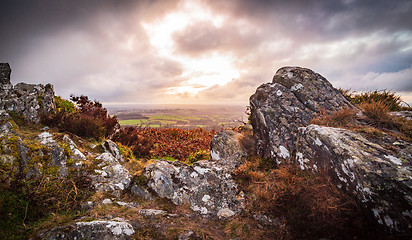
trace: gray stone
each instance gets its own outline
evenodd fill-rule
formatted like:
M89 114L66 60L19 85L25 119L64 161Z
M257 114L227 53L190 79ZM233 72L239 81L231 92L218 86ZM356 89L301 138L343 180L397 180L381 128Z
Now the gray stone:
M0 83L1 85L6 84L10 84L10 81L11 69L8 63L0 63Z
M203 215L209 215L216 216L219 211L223 209L229 209L236 214L242 211L244 200L238 190L237 185L233 180L230 173L231 167L212 161L200 161L189 166L184 163L176 161L170 162L159 160L152 164L147 165L145 169L145 176L149 179L148 186L151 190L155 192L158 196L170 199L174 204L179 205L187 203L191 206L191 209Z
M379 145L371 142L366 139L359 134L343 129L319 126L317 125L310 125L300 129L301 134L296 155L297 161L301 168L313 171L326 171L337 186L356 198L370 213L375 218L376 222L386 228L388 232L395 232L412 233L412 155L406 156L399 153L390 152Z
M138 211L138 213L144 216L149 217L158 216L160 216L158 215L163 216L167 215L167 212L162 210L152 209L142 209Z
M124 162L123 158L117 145L117 144L110 140L106 140L101 144L105 151L106 152L112 154L115 159L120 162Z
M407 120L412 120L412 111L399 111L397 112L391 112L390 115L406 119Z
M68 144L70 149L72 153L72 155L70 157L71 159L76 160L86 160L86 158L84 154L78 149L76 144L70 139L68 135L64 135L63 140ZM76 162L76 165L78 165L80 164Z
M151 194L147 191L147 189L141 186L135 185L134 184L131 188L131 192L135 195L136 195L146 200L152 200L153 198Z
M131 224L120 218L117 218L109 220L98 220L87 222L77 222L63 226L57 227L53 229L44 231L38 233L34 239L38 238L47 240L66 239L82 239L117 240L121 240L132 239L135 232Z
M315 114L322 110L329 111L339 110L345 108L354 108L338 90L334 89L330 83L322 76L308 69L296 67L285 67L278 70L273 79L273 83L261 85L250 98L251 114L251 123L253 127L254 135L257 140L257 153L267 158L275 159L279 163L283 160L289 160L296 149L295 145L298 133L298 128L309 124Z
M96 190L102 192L109 192L119 197L121 193L124 189L128 188L131 182L132 178L128 170L123 167L110 153L104 153L95 158L102 161L98 166L100 169L95 169L95 175L92 175L93 184Z
M50 163L51 166L54 166L59 167L59 175L62 176L66 176L67 174L67 157L65 153L63 148L53 139L53 135L46 131L44 131L37 136L37 140L43 145L47 147L51 156Z
M186 230L185 232L178 237L178 240L188 240L192 238L195 234L196 233L190 230Z
M210 150L211 154L211 159L215 161L223 161L225 165L229 165L231 169L235 169L237 167L242 163L243 163L247 156L247 153L241 142L240 142L243 136L242 134L231 130L221 130L218 134L214 136L211 142L211 146Z
M0 64L0 79L1 83L0 86L2 90L0 93L0 110L5 110L14 112L23 116L29 122L36 123L36 124L40 122L40 118L42 114L49 114L55 110L54 93L53 86L49 84L45 85L40 84L36 85L32 84L20 83L14 86L10 84L10 69L8 64Z
M251 110L251 121L256 139L258 153L265 157L273 159L280 163L286 160L297 164L302 170L319 171L325 172L336 186L355 198L359 203L375 220L376 224L392 233L412 234L412 149L411 144L388 134L368 140L359 134L348 130L309 125L314 116L321 111L330 112L349 108L359 112L360 110L347 101L326 79L310 70L296 67L286 67L279 69L273 79L273 84L262 84L250 98ZM407 118L411 114L407 113L392 113L393 115ZM359 124L365 124L359 119Z

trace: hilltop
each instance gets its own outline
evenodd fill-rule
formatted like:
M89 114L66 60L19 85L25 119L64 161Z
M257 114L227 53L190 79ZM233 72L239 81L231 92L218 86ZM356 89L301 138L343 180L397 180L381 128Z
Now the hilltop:
M9 64L0 64L0 143L0 214L0 238L5 239L300 239L407 239L412 236L412 113L395 94L387 91L356 94L337 90L322 76L309 69L297 67L285 67L278 70L271 83L262 84L250 98L250 123L217 132L203 129L150 128L143 126L121 128L116 116L111 116L101 103L89 100L86 96L72 96L69 101L55 96L53 86L20 83L14 86L10 83L11 70Z

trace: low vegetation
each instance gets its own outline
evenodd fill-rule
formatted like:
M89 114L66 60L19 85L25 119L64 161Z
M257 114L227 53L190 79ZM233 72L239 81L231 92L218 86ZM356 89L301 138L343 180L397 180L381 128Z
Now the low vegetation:
M119 126L116 116L112 117L108 115L107 110L103 108L101 102L89 100L87 96L75 97L77 96L71 96L71 101L65 100L58 97L55 98L56 110L53 114L46 115L42 117L42 123L49 126L59 128L59 130L69 132L81 137L89 138L93 138L97 140L111 136Z
M412 110L410 107L406 107L405 104L400 97L391 92L385 91L366 92L358 95L351 93L348 91L341 90L346 97L360 109L345 109L329 113L325 111L321 111L312 121L311 123L325 126L346 128L352 130L364 133L367 132L379 132L395 136L407 141L412 141L412 121L401 117L397 117L391 114L390 111Z
M385 90L377 91L379 90L372 91L368 91L360 93L356 93L350 90L345 90L340 88L339 91L351 102L356 105L360 105L366 103L375 103L380 102L387 107L389 111L395 111L412 110L410 106L406 102L402 101L401 97L397 95L393 92Z
M139 127L128 127L120 129L113 137L113 140L130 147L136 157L143 158L158 158L167 157L182 161L187 161L190 155L190 160L202 158L209 155L210 142L216 133L215 131L207 131L199 128L191 130L175 129L163 129Z
M235 171L234 176L246 193L247 198L246 215L254 215L263 214L271 219L276 227L268 227L261 231L258 236L251 234L252 239L317 239L321 238L334 239L366 239L375 237L376 233L369 229L367 219L364 219L354 200L346 196L333 185L324 172L314 173L301 170L293 165L274 166L271 161L260 157L251 157Z

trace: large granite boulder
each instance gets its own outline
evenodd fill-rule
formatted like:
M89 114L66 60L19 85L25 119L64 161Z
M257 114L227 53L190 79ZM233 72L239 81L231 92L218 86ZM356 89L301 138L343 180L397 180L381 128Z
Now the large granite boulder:
M331 112L348 108L359 110L348 102L326 79L310 70L296 67L285 67L277 71L271 84L263 84L250 99L252 124L257 142L257 149L259 153L280 163L286 160L297 164L302 170L317 171L325 172L332 180L335 185L354 198L370 217L375 220L376 224L391 233L412 234L412 163L411 144L388 134L380 139L376 137L372 139L367 139L360 134L349 130L313 125L309 125L314 116L320 111Z
M237 185L233 180L230 173L231 167L211 161L200 161L190 165L177 161L173 162L169 162L162 160L156 162L145 167L145 177L149 180L147 186L159 196L169 199L176 205L189 204L191 209L203 215L223 217L229 217L241 211L243 207L243 198L242 193L238 190Z
M314 125L310 125L300 129L300 135L296 159L301 168L316 171L326 171L333 179L337 186L356 197L375 219L377 223L387 228L388 232L407 232L412 233L412 158L410 154L405 154L401 151L390 151L377 144L370 142L359 134L348 130Z
M345 108L354 108L354 106L336 89L323 77L309 69L297 67L284 67L277 71L271 83L261 85L250 98L251 116L251 123L253 127L254 134L257 140L257 152L267 158L274 159L280 163L284 159L288 160L296 149L295 145L297 138L298 128L304 126L308 125L315 115L320 111L333 111Z
M28 122L39 123L41 115L50 113L55 110L54 94L54 90L51 84L44 85L40 84L32 84L20 83L13 86L10 82L10 76L11 70L8 63L0 63L0 89L3 89L0 92L0 110L4 110L23 115Z
M103 153L95 159L102 161L98 165L98 169L94 170L95 174L91 176L93 183L95 189L100 192L108 192L118 197L122 192L124 190L129 187L132 177L128 170L121 165L117 159L113 155L109 153Z
M243 134L230 130L223 130L216 134L213 138L211 142L210 155L212 160L217 161L223 161L225 165L226 165L232 169L234 169L240 165L247 157L247 152L245 148L242 143L242 139L245 138Z

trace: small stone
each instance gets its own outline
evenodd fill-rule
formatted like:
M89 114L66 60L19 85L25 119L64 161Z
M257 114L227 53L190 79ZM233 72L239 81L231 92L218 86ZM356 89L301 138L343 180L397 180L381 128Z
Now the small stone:
M219 210L219 212L217 214L218 217L221 218L228 218L233 216L236 214L233 211L227 208Z
M108 204L112 204L112 200L110 199L104 199L102 202L102 204L106 204L104 205Z

